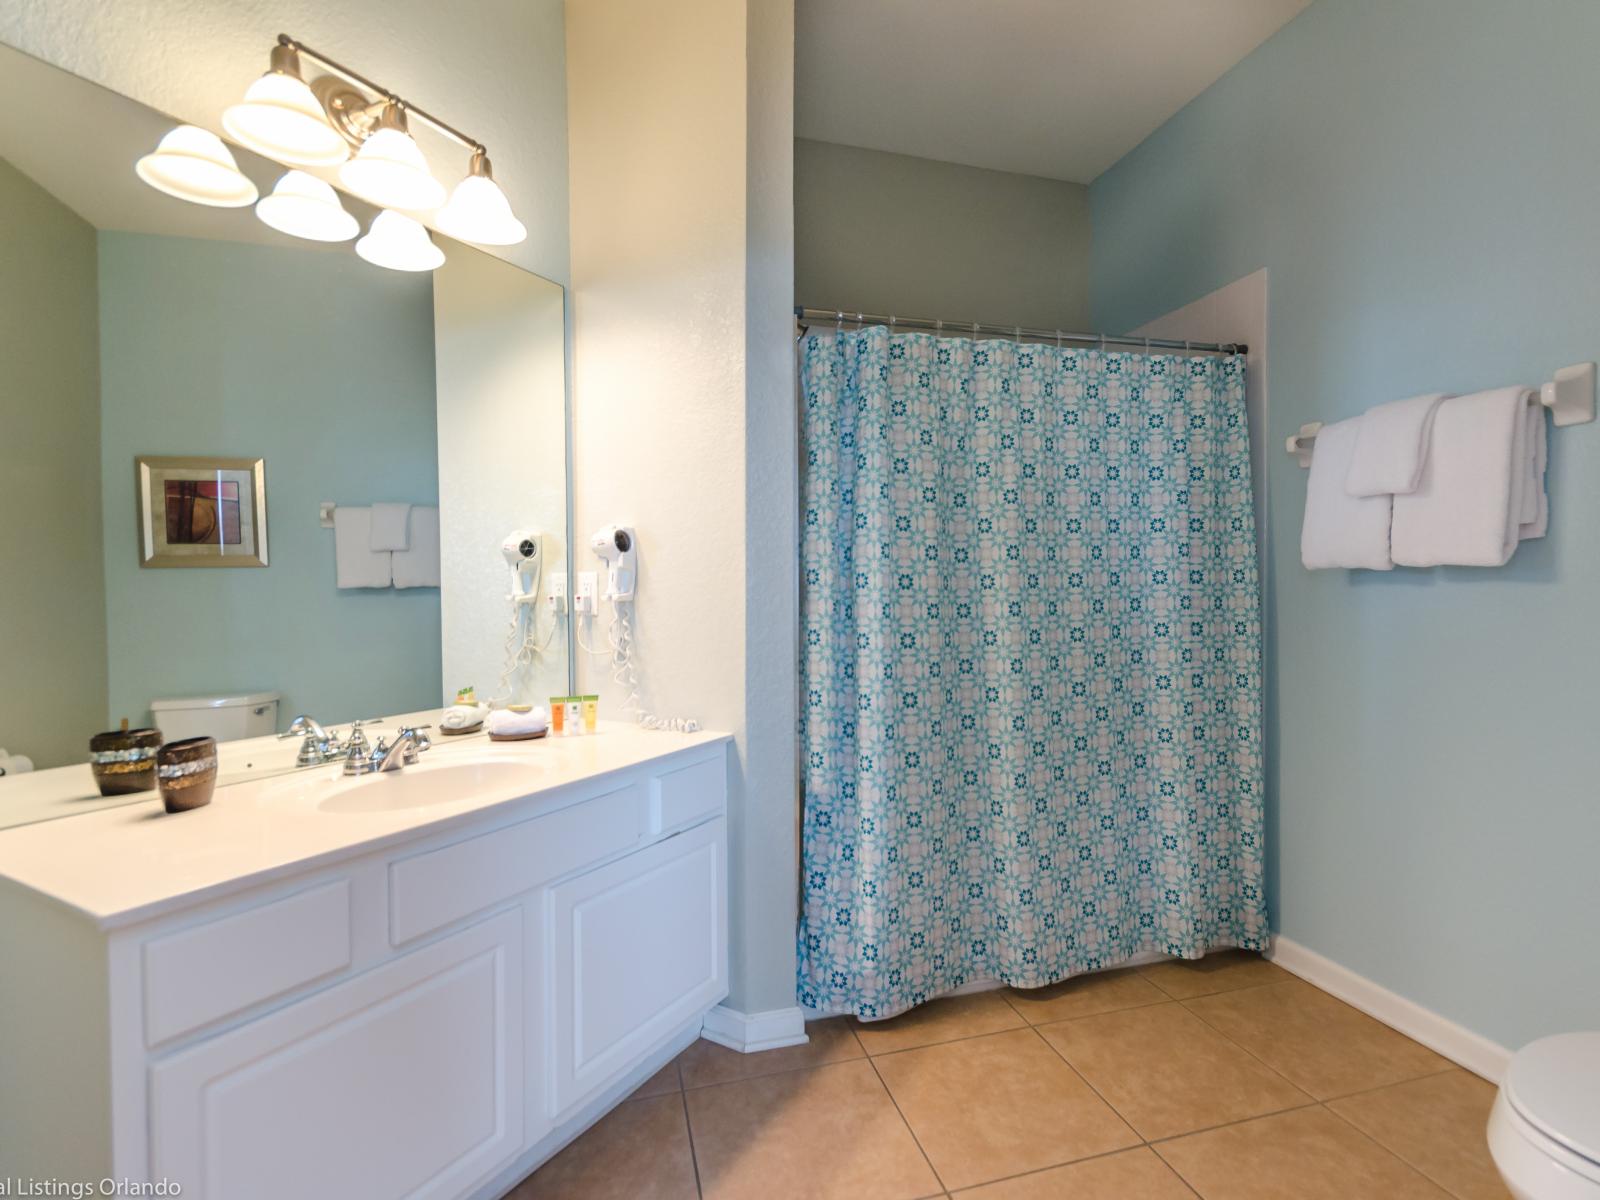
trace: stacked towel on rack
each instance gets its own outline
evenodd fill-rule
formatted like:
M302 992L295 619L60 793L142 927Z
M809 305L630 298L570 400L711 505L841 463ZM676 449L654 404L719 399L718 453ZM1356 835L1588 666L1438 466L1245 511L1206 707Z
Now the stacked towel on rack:
M387 588L392 582L391 553L371 550L371 509L364 507L347 507L342 505L335 508L333 515L336 563L336 584L339 589L370 588Z
M1345 485L1350 495L1357 497L1409 494L1418 486L1429 448L1434 417L1440 402L1446 398L1445 393L1431 393L1377 406L1356 418L1357 432Z
M1545 412L1529 389L1514 386L1457 398L1432 394L1379 406L1356 418L1323 427L1315 441L1302 536L1302 559L1307 569L1348 568L1387 570L1393 566L1504 565L1522 540L1544 536L1548 522L1548 502L1544 484L1547 455Z
M337 588L408 588L441 586L439 508L431 506L393 504L368 507L339 506L333 509Z
M399 503L373 503L371 509L370 549L383 552L406 551L409 546L409 523L412 505Z
M1435 419L1430 450L1416 491L1395 498L1392 538L1394 561L1402 565L1425 567L1440 565L1499 566L1508 561L1521 540L1545 535L1548 513L1544 479L1547 448L1544 410L1529 389L1514 386L1455 398L1441 404Z
M408 524L408 544L406 549L395 551L392 556L394 585L397 589L440 586L440 528L438 508L429 506L410 506Z
M1346 482L1355 454L1361 418L1354 418L1324 426L1317 434L1310 469L1301 543L1302 560L1307 569L1356 568L1387 571L1393 567L1390 554L1390 528L1393 499L1391 495L1356 496L1347 491Z

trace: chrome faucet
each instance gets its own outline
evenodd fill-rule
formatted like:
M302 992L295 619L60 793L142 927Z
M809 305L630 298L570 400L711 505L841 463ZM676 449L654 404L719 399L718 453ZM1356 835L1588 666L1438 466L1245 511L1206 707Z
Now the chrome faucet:
M300 767L315 766L331 761L340 751L337 740L312 717L307 714L300 714L291 721L286 732L278 735L281 740L303 735L304 739L297 755L296 765Z
M326 729L309 714L300 714L291 721L286 732L277 736L282 740L302 735L304 739L296 759L297 767L317 766L334 761L342 756L357 753L364 755L368 752L369 744L362 730L363 724L377 724L377 719L353 721L348 739L341 741L336 730Z
M393 742L388 744L381 738L369 752L364 753L352 743L345 760L344 774L353 776L374 773L399 771L405 766L417 764L420 752L430 749L432 744L423 731L431 726L414 727L406 726L397 731Z

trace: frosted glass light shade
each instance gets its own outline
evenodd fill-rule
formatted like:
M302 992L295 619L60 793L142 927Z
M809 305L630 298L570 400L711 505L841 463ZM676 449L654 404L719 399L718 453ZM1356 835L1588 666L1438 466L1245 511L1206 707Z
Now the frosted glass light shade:
M139 159L135 167L138 177L155 189L180 199L213 207L242 207L253 203L259 194L256 185L241 172L226 145L212 132L190 125L180 125L164 136L155 151Z
M309 86L297 76L271 70L249 85L243 102L225 109L222 120L225 130L241 144L264 155L292 164L326 166L343 162L348 156L348 146L339 133L331 126Z
M358 220L343 208L334 189L324 181L299 170L290 170L278 181L271 194L260 200L256 207L256 215L267 225L289 235L319 242L340 242L355 237L359 230Z
M446 200L444 188L430 173L420 149L408 133L398 128L379 128L366 139L354 158L340 168L340 179L353 193L385 209L423 210L437 208Z
M447 204L437 215L436 223L441 232L462 241L488 245L514 245L527 238L527 229L514 215L503 191L492 178L482 175L469 175L456 185Z
M367 234L355 243L356 252L366 261L385 268L404 271L431 271L443 264L446 256L432 241L426 228L414 219L393 211L384 210L375 217Z

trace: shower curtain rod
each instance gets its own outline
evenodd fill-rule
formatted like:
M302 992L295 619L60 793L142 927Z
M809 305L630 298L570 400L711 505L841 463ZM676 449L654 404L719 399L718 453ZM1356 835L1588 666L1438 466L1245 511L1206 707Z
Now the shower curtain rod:
M797 306L794 311L803 334L812 324L834 324L875 325L961 335L985 335L1037 342L1066 343L1103 347L1122 346L1150 350L1173 351L1184 354L1248 354L1248 345L1241 343L1217 343L1148 337L1077 333L1063 331L884 315Z

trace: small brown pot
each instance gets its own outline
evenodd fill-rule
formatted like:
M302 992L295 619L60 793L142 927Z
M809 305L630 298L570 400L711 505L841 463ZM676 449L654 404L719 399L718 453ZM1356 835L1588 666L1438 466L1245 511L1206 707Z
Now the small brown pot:
M157 786L156 757L163 738L159 730L146 729L104 732L91 737L89 759L94 777L102 796L122 795L155 790Z
M160 789L166 810L171 814L204 806L210 802L216 782L218 763L215 738L204 736L174 741L162 746L157 755L157 772Z

